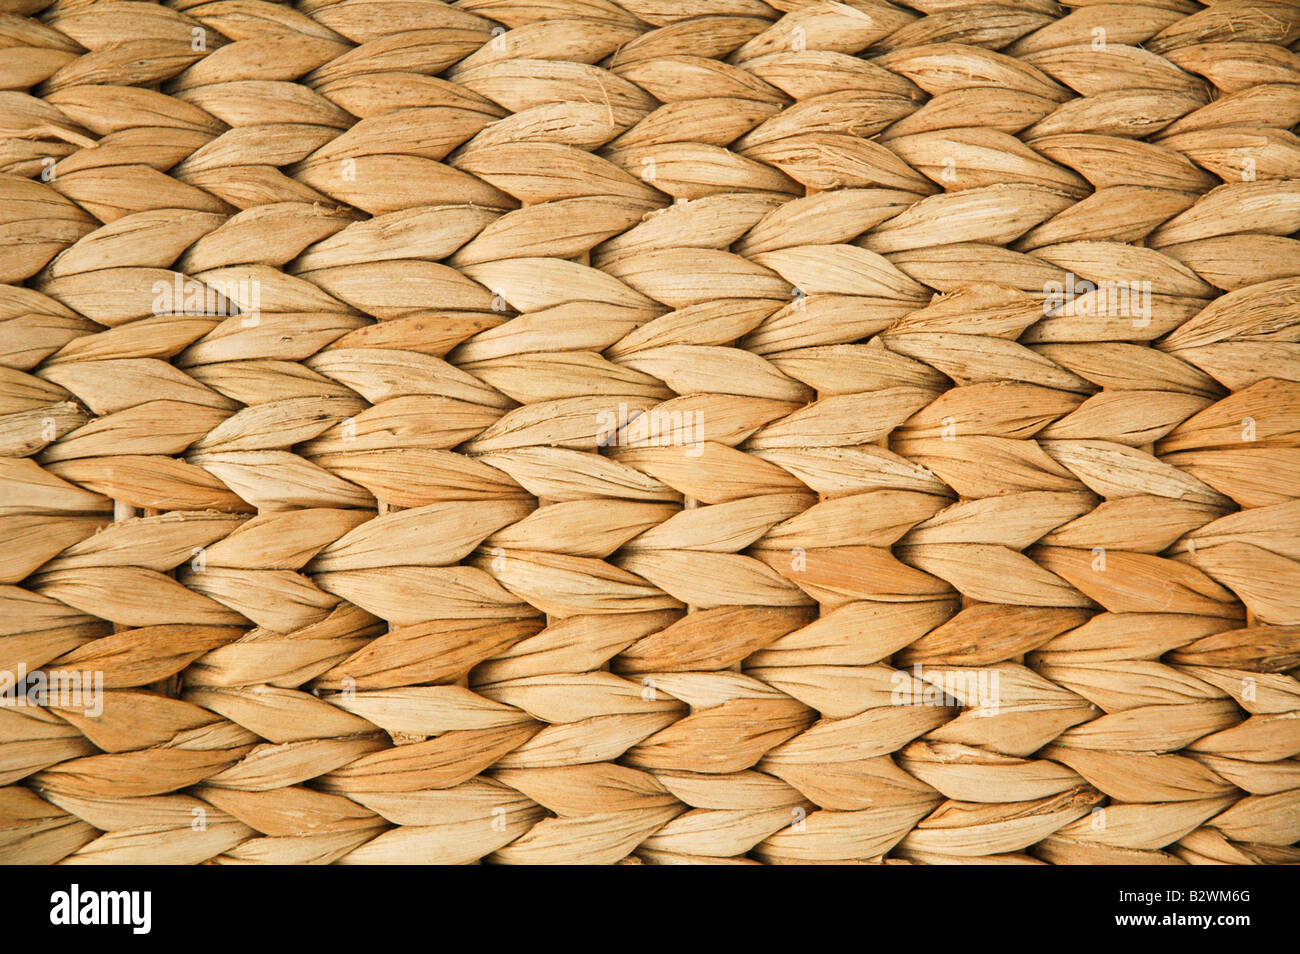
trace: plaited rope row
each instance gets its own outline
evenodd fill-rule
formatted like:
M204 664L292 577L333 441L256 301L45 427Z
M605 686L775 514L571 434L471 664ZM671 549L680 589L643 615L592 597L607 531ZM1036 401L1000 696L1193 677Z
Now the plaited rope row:
M103 681L96 700L0 698L0 861L15 863L811 863L1290 864L1300 855L1300 54L1300 2L1251 0L1057 4L1048 0L772 0L212 0L0 0L0 405L0 673L87 673Z

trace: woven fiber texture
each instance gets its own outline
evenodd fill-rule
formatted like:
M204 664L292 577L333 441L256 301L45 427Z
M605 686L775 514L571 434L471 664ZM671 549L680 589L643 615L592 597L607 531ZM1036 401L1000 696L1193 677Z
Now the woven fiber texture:
M556 863L1287 864L1300 860L1300 49L1300 2L1046 0L294 0L0 0L0 700L0 861L28 863Z

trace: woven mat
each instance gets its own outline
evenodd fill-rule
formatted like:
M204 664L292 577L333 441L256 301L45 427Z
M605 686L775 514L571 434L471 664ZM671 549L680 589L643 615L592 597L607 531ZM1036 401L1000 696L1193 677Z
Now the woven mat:
M1300 862L1300 69L1300 4L1289 1L886 0L210 0L0 0L0 440L0 861L32 863L744 863L1276 864Z

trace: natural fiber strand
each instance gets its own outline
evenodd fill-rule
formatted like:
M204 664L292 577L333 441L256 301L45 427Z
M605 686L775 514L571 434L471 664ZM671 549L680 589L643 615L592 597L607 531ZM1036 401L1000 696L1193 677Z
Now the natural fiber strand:
M1300 4L1291 0L1072 0L675 0L0 0L0 728L0 863L567 863L1294 864L1300 857Z

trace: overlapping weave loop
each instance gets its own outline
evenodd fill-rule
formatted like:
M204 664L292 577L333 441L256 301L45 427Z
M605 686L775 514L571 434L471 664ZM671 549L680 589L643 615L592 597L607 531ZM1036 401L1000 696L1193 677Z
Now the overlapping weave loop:
M209 0L0 0L0 462L0 861L32 863L1297 863L1300 855L1300 201L1300 4L1290 1L845 0Z

